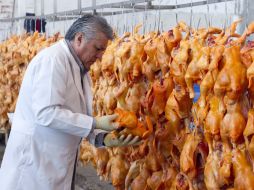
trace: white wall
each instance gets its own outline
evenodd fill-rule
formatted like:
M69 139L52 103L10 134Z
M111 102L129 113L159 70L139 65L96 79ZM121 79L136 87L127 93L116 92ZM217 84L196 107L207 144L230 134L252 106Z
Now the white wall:
M0 0L0 16L1 20L3 18L11 18L13 9L13 0ZM10 23L2 22L4 23L0 23L0 40L4 39L5 38L10 35L10 25L11 27Z

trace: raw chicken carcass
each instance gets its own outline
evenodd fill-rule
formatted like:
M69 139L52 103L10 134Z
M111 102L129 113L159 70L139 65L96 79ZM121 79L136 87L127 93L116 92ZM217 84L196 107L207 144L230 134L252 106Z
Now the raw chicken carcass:
M157 44L157 48L155 49L157 49L156 56L158 63L159 63L162 74L162 76L164 76L168 73L169 69L170 57L170 53L167 48L163 34L162 36L161 34L158 38Z
M125 100L125 105L126 109L135 113L138 114L139 108L140 110L141 102L144 98L145 100L145 95L147 86L145 82L142 81L142 82L135 83L129 87L129 88L125 97L124 102Z
M99 175L103 177L107 176L106 169L109 159L109 153L107 149L105 148L96 148L86 140L83 140L81 144L80 159L84 165L88 164L90 161L96 169L98 175Z
M156 150L154 146L154 141L152 137L151 136L148 140L149 151L146 157L145 158L145 163L147 168L150 172L154 172L158 171L162 169L161 166L161 164L158 159L155 155L156 155Z
M225 48L224 55L225 63L222 69L219 73L214 86L214 94L220 98L220 111L225 111L225 106L223 102L223 99L225 95L233 102L237 101L242 94L247 88L247 86L246 67L242 64L240 57L240 46L233 46Z
M254 69L254 43L253 41L249 41L241 50L241 57L244 64L246 65L247 69L248 88L248 93L250 97L250 100L253 107L254 103Z
M148 41L144 47L144 50L147 55L147 59L146 60L142 65L142 73L146 76L149 81L153 81L155 78L156 72L160 70L160 66L157 60L157 44L159 39L156 34L153 38Z
M109 153L107 149L105 148L95 148L94 146L93 153L94 161L96 165L96 170L98 175L101 176L105 177L107 175L106 173L106 169L109 159Z
M170 64L170 75L172 76L175 83L183 87L185 87L186 86L185 79L184 77L187 69L188 63L187 63L189 56L189 52L190 44L189 40L181 40L179 46L174 48L173 49L171 53L172 61Z
M83 164L85 165L89 163L90 162L94 165L92 166L96 166L96 164L94 160L94 150L93 150L94 148L88 141L84 140L81 142L81 144L80 159L82 163Z
M210 151L211 150L213 150L212 145L212 140L220 139L220 131L222 122L224 115L223 113L219 111L219 100L216 96L212 96L209 101L209 111L205 120L204 131L205 136L209 146Z
M219 148L216 147L214 150L209 150L210 152L207 158L207 160L205 166L204 175L205 179L205 183L208 190L214 190L212 189L218 190L223 187L228 187L231 185L232 181L232 154L230 149L227 149L227 146L224 146L223 143L219 142Z
M187 92L184 88L179 87L179 88L173 90L168 99L166 105L165 110L165 114L167 119L170 120L170 113L169 115L170 110L174 110L177 114L180 119L182 119L187 118L190 114L192 103L191 98L190 100L189 95Z
M152 115L155 120L158 120L162 113L164 113L165 108L167 100L169 96L173 89L174 85L172 80L169 76L168 78L162 79L159 81L157 80L153 83L152 88L147 94L146 96L145 103L145 107L150 115Z
M199 103L200 107L205 107L206 105L207 100L207 96L209 92L213 92L213 88L219 72L220 65L219 65L222 58L223 57L224 47L223 45L216 45L212 47L211 46L210 59L210 63L208 67L208 71L205 76L201 82L200 87L200 94Z
M254 22L251 22L246 28L242 35L237 39L236 40L231 42L231 43L236 44L243 44L248 36L250 36L253 32L254 34Z
M197 157L194 157L198 155L196 154L195 154L198 148L198 146L202 141L202 137L195 132L195 130L190 134L188 134L184 145L181 153L180 160L180 167L181 171L188 175L189 179L192 180L197 176L197 170L198 166ZM204 163L205 161L203 160L202 162Z
M220 132L221 137L223 142L229 143L228 142L229 139L234 145L239 139L239 138L243 136L243 132L245 128L246 124L246 121L244 116L242 112L242 106L240 101L237 102L231 105L229 104L227 104L227 112L224 117L221 125Z
M206 186L207 190L220 190L220 186L218 181L219 179L219 162L220 164L219 152L217 151L213 151L215 152L210 152L207 158L204 171L204 179Z
M164 181L162 188L163 189L170 189L172 185L174 180L176 177L177 173L175 169L170 167L167 167L169 168L165 171L163 171L163 175L162 179L163 177L163 183Z
M229 38L232 37L239 37L241 36L235 33L237 26L242 20L240 19L235 21L231 24L231 26L226 29L227 30L221 32L217 38L215 40L216 44L221 45L223 45L227 43Z
M195 190L190 179L189 179L187 175L181 172L177 174L175 180L174 180L172 185L170 189L171 190Z
M233 152L233 160L232 158L233 164L233 168L235 177L234 182L234 188L236 188L238 190L253 190L254 188L254 174L251 167L247 161L247 160L244 154L244 151L238 150L240 149L235 149Z
M111 78L114 73L114 64L115 58L114 54L117 44L114 42L109 42L109 43L102 57L101 65L101 69L102 73L103 74L105 78Z
M190 98L194 98L195 93L194 95L193 83L203 79L207 71L209 66L210 48L211 47L205 46L204 45L204 40L202 39L195 38L191 40L190 41L191 45L190 47L192 55L192 59L187 68L185 75L185 80L189 91L190 97Z
M108 86L108 87L105 94L103 99L103 103L104 109L106 114L113 114L115 107L116 109L117 104L117 100L114 95L113 92L114 87L112 86Z
M220 175L219 182L220 186L226 185L230 185L231 179L230 180L232 173L231 175L232 161L232 153L228 150L225 149L222 154L221 160L220 160L219 177Z
M98 79L99 81L99 79L101 75L101 63L98 58L95 63L91 65L90 71L90 75L93 82L94 85Z
M252 164L252 169L254 172L254 110L252 109L250 109L248 113L248 119L246 127L243 133L245 140L246 149L250 157L250 160Z
M119 127L133 128L137 127L138 121L138 120L134 112L126 111L119 108L115 109L115 112L118 116L116 120L114 121L118 123L119 123Z
M125 179L125 190L128 190L133 180L140 174L140 170L141 164L143 164L142 160L135 160L135 161L131 163L130 167Z
M124 35L123 40L116 49L115 52L114 72L116 77L119 82L123 82L125 81L127 82L126 76L124 74L123 70L123 66L129 58L130 56L130 52L132 43L131 43L130 39L125 40L126 36L127 38L129 34L128 35Z
M127 107L125 99L129 88L127 87L129 87L127 83L127 81L123 81L123 82L118 84L114 86L113 92L115 99L116 97L117 103L117 107L123 109L128 109L125 107Z
M157 190L161 189L161 188L163 185L163 180L162 175L163 177L163 171L161 170L159 171L153 172L151 176L147 179L147 186L152 190Z
M173 48L177 46L180 41L181 41L182 37L181 30L180 32L179 27L175 27L171 30L170 30L167 32L162 33L163 38L164 36L166 46L169 53L170 52L171 52Z
M100 77L99 82L100 84L98 90L95 92L97 92L93 99L96 110L97 115L100 116L105 115L105 110L104 99L104 95L105 95L107 91L107 87L108 85L107 80L104 80L103 77Z
M130 39L131 47L129 54L129 58L122 64L121 73L122 77L123 75L124 80L131 81L132 81L142 75L142 68L143 60L145 56L144 51L144 47L150 38L148 35L148 37L143 39L138 35L137 34L139 26L138 25L135 29L134 34L135 36Z
M205 107L201 107L199 103L200 99L198 101L194 103L191 109L192 113L193 121L195 125L195 126L203 128L204 126L205 120L208 113L209 107L208 103Z
M115 189L121 190L124 189L125 181L126 176L128 172L130 166L125 157L124 150L125 149L121 148L117 147L118 148L113 148L113 150L111 152L110 159L108 163L107 162L106 173L108 174L106 177L107 181L108 180L109 175L112 181L112 185L116 188Z
M147 185L147 180L150 175L150 173L148 169L147 168L146 164L145 163L141 165L140 168L140 172L138 176L134 179L131 185L131 190L142 190L146 189Z
M122 130L119 134L131 134L135 136L138 136L144 139L148 137L149 137L150 133L151 135L153 131L153 125L151 120L149 116L145 116L145 121L138 121L137 126L134 128L126 128Z

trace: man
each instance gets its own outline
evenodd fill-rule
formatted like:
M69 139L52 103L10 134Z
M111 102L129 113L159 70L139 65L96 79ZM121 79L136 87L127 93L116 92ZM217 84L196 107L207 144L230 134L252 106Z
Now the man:
M108 131L115 130L118 124L112 121L118 116L114 115L105 116L94 118L91 116L92 112L92 98L90 78L87 72L96 59L101 59L103 53L106 48L108 40L113 39L113 33L111 27L107 24L106 20L98 16L86 15L74 22L68 31L64 39L50 47L43 50L32 60L27 69L22 83L12 124L12 128L4 156L0 172L0 190L70 190L73 179L75 164L77 150L82 137L86 137L97 146L103 145L103 141L106 146L116 146L131 145L135 144L139 141L138 137L126 136L122 136L119 138L113 139L110 134L100 133L95 133L97 129Z

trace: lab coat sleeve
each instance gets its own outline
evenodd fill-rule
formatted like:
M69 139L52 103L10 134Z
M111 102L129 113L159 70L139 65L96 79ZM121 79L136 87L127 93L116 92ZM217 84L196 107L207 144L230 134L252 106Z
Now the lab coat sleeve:
M53 128L61 131L67 133L77 136L83 137L87 137L92 130L93 118L87 115L79 113L74 113L70 110L64 106L65 98L65 94L70 92L66 89L67 77L69 73L67 73L66 65L68 62L62 58L52 57L46 57L37 62L35 68L33 78L32 105L35 116L35 120L36 124L47 127Z
M108 133L109 132L99 129L94 129L93 132L90 133L86 139L87 140L93 145L98 148L105 147L104 143L104 139L105 137Z

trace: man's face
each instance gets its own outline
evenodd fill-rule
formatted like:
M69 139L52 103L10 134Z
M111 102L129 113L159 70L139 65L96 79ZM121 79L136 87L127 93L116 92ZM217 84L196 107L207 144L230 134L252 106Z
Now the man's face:
M97 33L96 37L93 39L89 40L85 40L85 36L81 33L77 33L72 44L74 49L77 54L77 55L85 67L85 68L89 70L91 65L98 59L101 60L103 54L107 46L108 40L106 36L102 33Z

